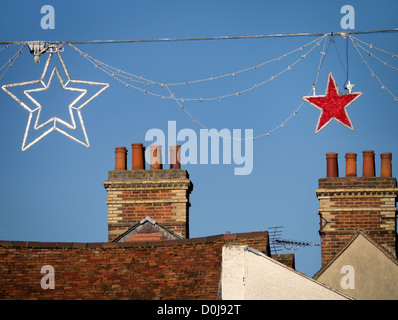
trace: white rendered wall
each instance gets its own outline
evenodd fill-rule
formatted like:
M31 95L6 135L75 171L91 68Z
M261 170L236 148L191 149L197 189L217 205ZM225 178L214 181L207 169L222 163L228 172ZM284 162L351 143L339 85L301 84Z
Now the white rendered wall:
M243 245L224 245L222 255L222 264L221 287L223 300L323 300L349 299L348 297L286 266L255 250Z

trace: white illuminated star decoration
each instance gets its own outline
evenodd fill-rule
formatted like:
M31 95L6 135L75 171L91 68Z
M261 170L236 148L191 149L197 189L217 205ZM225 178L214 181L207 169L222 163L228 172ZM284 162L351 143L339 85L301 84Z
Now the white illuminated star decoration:
M67 78L66 83L62 78L57 68L53 68L47 83L44 81L52 56L55 52L50 52L40 79L26 82L3 85L2 89L8 94L24 108L29 112L29 115L21 150L25 151L54 130L79 143L86 147L90 146L88 137L85 128L81 112L82 108L90 102L110 86L108 83L103 83L79 80L72 80L70 77L60 53L58 49L56 53L58 57ZM70 118L70 123L64 120L54 116L45 121L40 124L40 118L42 107L29 93L48 90L55 74L56 74L63 90L74 91L80 93L79 95L68 107ZM15 95L7 89L10 88L27 86L41 83L42 87L22 91L36 107L32 109ZM79 88L70 87L69 83L76 84L80 84L97 86L102 87L91 94L87 94L88 90ZM84 140L80 140L67 132L62 126L75 131L79 124L84 136ZM33 129L39 133L39 136L31 142L27 143L28 136L32 125L32 119L34 115L37 115L33 124ZM74 112L76 112L79 120L76 124ZM56 125L60 124L61 128Z

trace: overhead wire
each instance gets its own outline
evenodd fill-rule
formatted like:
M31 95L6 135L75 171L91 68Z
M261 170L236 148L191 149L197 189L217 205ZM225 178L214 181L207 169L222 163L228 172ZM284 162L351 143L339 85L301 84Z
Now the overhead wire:
M2 81L4 77L8 70L12 67L16 60L22 52L25 46L26 45L22 45L18 51L10 58L8 60L1 68L0 66L0 71L7 66L7 67L3 73L2 73L0 77L0 81Z
M388 63L388 61L385 61L378 57L362 46L357 42L359 39L352 37L354 40L357 46L367 53L368 56L371 56L380 62L385 66L398 71L398 68ZM364 43L367 45L372 49L373 47L374 46ZM392 57L396 56L394 53L389 53L390 54L392 55ZM374 49L377 49L375 46ZM387 53L389 52L384 51L386 53Z
M289 70L319 45L322 40L325 40L314 81L308 96L312 91L315 96L315 90L319 75L328 50L332 42L335 47L346 76L346 83L348 79L348 39L352 41L354 48L360 56L367 67L370 71L372 76L376 78L384 90L385 90L397 101L398 99L384 84L379 77L375 73L359 50L359 48L365 51L369 55L393 69L398 70L397 68L384 61L366 49L361 46L358 42L384 53L389 54L394 58L396 54L373 46L351 35L363 34L397 32L398 28L393 29L362 31L356 31L332 33L301 33L279 34L272 34L241 36L203 37L199 38L170 38L148 39L126 40L100 40L78 41L44 41L48 46L57 45L62 46L68 44L94 65L94 66L130 88L136 89L144 93L159 97L163 99L170 99L175 101L182 111L184 111L193 121L203 128L209 131L208 127L197 119L184 107L183 102L188 101L201 101L220 100L227 97L236 96L269 82ZM147 79L111 66L101 61L90 56L73 45L74 44L99 44L122 43L151 42L182 41L215 40L242 39L268 38L275 37L303 37L306 36L318 36L320 37L302 46L276 58L260 63L250 67L233 72L207 78L188 81L171 83L159 82ZM280 60L285 57L305 48L314 43L316 43L313 47L292 64L274 76L244 90L217 97L209 98L177 98L170 87L209 81L209 82L229 76L235 76L240 73L256 69L274 61ZM14 44L22 44L21 48L0 69L0 71L7 66L7 68L0 78L0 82L5 74L13 64L26 45L28 45L28 41L0 41L0 44L6 45L0 49L0 52ZM221 138L229 138L233 140L255 140L262 137L267 136L285 125L290 119L296 115L303 105L305 101L301 101L298 107L281 124L270 130L254 137L246 138L242 138L226 137L218 134ZM347 70L345 69L334 39L335 34L347 39L346 50L346 62ZM132 85L131 83L137 83L145 86L152 85L156 85L167 90L168 95L161 95ZM330 37L329 44L325 52L326 41Z
M376 79L379 83L380 84L382 89L386 91L393 97L394 101L398 101L398 97L393 94L386 86L380 78L370 66L369 64L358 48L359 46L357 42L350 36L351 42L352 40L353 46L354 48L361 58L365 65L366 65L370 72L372 77L376 78Z
M1 49L0 47L0 52L4 50L4 49L8 49L11 45L12 44L6 44L8 45L4 45Z
M99 44L122 43L156 42L183 41L196 41L219 40L226 40L249 39L267 38L282 37L296 37L317 36L321 36L325 34L330 35L334 34L338 35L357 34L385 33L393 32L397 32L398 28L391 29L372 30L362 31L356 31L321 33L289 33L250 35L221 36L203 37L170 38L137 39L127 40L92 40L70 41L43 41L55 44ZM28 44L29 41L0 41L0 44Z
M296 64L302 60L312 51L313 51L326 36L324 35L287 53L251 67L221 75L189 82L169 83L155 81L146 79L141 76L136 75L111 66L97 59L82 51L72 44L68 44L76 50L79 54L92 63L95 67L104 72L125 85L126 86L140 91L147 94L159 97L163 99L177 99L182 102L189 101L201 101L199 102L208 101L221 100L230 97L237 96L255 89L275 79L284 73L291 70ZM237 73L241 73L249 70L258 69L258 66L281 60L283 58L296 52L300 51L314 43L316 44L291 64L278 73L263 81L255 84L248 88L227 94L214 97L189 98L183 97L178 98L159 94L146 89L139 88L130 84L131 81L140 83L146 86L150 84L157 85L164 88L166 86L170 87L174 86L200 82L223 78L227 76L231 76L235 77ZM121 78L126 80L119 79Z
M72 44L68 44L73 48L82 56L92 63L97 68L109 75L116 80L122 83L127 87L133 88L148 94L160 97L163 99L170 99L175 101L182 111L186 113L191 120L196 123L202 128L211 132L207 126L195 118L186 108L182 103L186 101L206 101L220 99L219 97L212 99L209 98L205 99L193 99L177 98L174 92L169 88L170 84L162 82L158 82L151 80L129 73L106 64L82 51ZM326 39L321 53L321 57L319 65L317 69L317 74L313 84L313 88L316 84L319 73L326 54L325 49L327 34L324 34L323 36L310 42L304 46L300 46L298 49L290 51L288 54L295 52L307 46L316 42L314 46L292 64L274 76L262 82L261 84L269 82L282 74L288 70L292 70L292 67L307 56L312 50L318 46L323 39ZM138 82L142 84L155 84L167 89L168 96L157 94L132 85L124 80L117 78L122 73L127 74L133 78ZM288 118L279 125L267 132L265 132L255 137L245 138L225 137L216 132L215 134L221 137L239 141L244 140L254 140L266 136L270 136L271 133L285 125L292 117L296 115L304 103L304 101L302 101L299 106L294 112L290 114ZM240 95L240 93L250 91L246 89L242 91L227 95L222 97L237 95ZM251 67L250 68L242 69L242 72L255 69ZM269 60L270 61L280 60L281 56L277 58ZM182 85L186 83L173 83L172 85ZM200 80L203 81L210 80L210 78ZM232 76L232 73L227 74Z
M370 49L374 49L379 51L390 55L394 58L394 57L397 58L398 56L396 53L387 51L383 49L381 49L375 46L371 43L370 44L365 42L358 38L353 36L351 36L349 37L355 40L355 41L360 42L363 44L367 45Z

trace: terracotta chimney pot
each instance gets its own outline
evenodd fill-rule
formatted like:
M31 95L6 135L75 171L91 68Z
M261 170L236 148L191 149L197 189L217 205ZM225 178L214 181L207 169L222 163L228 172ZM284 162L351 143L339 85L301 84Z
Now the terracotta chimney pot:
M150 156L151 154L150 165L151 169L162 169L162 150L161 152L162 146L160 145L151 145L150 148Z
M368 150L367 151L363 151L363 172L362 176L365 177L374 177L375 175L375 170L374 155L374 151Z
M115 150L115 170L126 170L127 168L127 149L124 147L116 147Z
M383 153L379 156L381 156L381 177L392 177L392 153Z
M144 154L145 148L142 143L133 143L132 146L132 170L145 170L145 160L144 162L145 157Z
M345 157L346 159L346 177L356 177L357 175L357 154L355 153L346 153Z
M180 158L180 151L181 145L173 145L171 146L170 147L170 169L181 169Z
M327 177L338 177L338 163L337 161L338 153L328 153L326 154L327 162Z

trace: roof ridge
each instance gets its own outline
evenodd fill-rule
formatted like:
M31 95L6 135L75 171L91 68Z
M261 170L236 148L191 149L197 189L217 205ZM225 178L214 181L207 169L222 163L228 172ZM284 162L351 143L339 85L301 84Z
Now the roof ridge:
M335 289L320 282L315 279L308 276L299 271L289 267L279 261L276 260L257 250L250 247L250 246L246 245L244 249L244 250L260 256L265 259L275 264L276 264L285 269L296 274L296 275L300 276L317 284L336 293L349 299L352 300L353 298L343 293L338 291Z
M74 242L51 242L29 241L20 241L6 240L0 241L0 247L21 247L32 248L55 249L74 249L97 248L107 249L110 248L143 247L178 245L195 244L211 242L220 242L218 241L229 242L262 237L268 237L268 231L256 231L257 232L219 234L210 236L173 240L149 241L147 242Z

